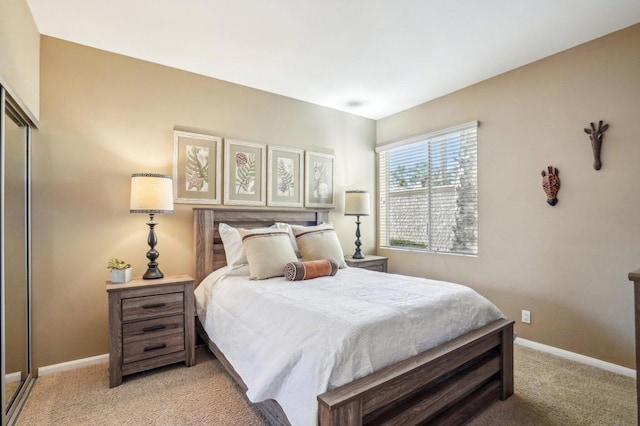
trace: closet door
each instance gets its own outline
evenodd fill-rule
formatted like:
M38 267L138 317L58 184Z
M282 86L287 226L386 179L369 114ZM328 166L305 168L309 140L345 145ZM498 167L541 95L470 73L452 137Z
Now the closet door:
M2 159L2 195L0 199L0 231L1 239L0 250L2 265L0 272L0 278L2 285L2 329L3 424L12 423L27 393L27 383L31 378L30 329L29 218L29 126L18 110L5 95L0 126L2 141L0 155Z

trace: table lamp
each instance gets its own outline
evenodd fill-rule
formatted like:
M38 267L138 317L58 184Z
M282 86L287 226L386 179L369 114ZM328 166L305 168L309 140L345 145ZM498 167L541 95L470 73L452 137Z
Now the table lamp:
M157 260L159 253L155 248L157 244L157 237L154 228L157 223L154 220L154 215L160 213L173 213L174 208L173 203L173 198L172 181L171 176L163 174L147 173L133 173L131 177L130 213L147 213L150 217L150 221L146 223L149 227L148 241L150 249L145 256L149 259L148 268L142 279L156 279L163 278L163 273L159 270Z
M370 195L368 191L356 190L351 190L349 191L345 191L345 216L357 216L356 223L357 226L356 231L355 252L352 258L355 259L364 259L364 255L362 253L360 248L361 244L360 237L361 237L360 230L360 216L366 216L370 215Z

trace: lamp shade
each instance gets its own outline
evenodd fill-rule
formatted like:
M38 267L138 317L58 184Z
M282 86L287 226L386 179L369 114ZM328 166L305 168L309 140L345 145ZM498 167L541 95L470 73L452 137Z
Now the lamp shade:
M370 215L370 195L368 191L356 190L351 190L349 191L345 191L345 215L349 216L363 216Z
M172 213L174 209L173 202L173 195L172 180L171 176L163 174L145 173L133 173L131 181L130 213Z

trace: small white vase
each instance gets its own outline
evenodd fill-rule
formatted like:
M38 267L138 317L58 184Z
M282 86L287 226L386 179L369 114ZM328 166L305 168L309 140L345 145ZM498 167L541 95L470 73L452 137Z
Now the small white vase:
M131 280L132 272L132 268L128 268L124 269L112 269L111 272L111 277L112 275L111 282L112 284L123 283L125 283Z

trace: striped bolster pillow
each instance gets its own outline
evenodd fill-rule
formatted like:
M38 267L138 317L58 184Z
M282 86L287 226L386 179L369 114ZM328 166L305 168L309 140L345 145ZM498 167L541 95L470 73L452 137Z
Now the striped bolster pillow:
M301 262L290 262L285 265L284 271L286 279L290 281L295 281L306 280L324 276L335 276L338 270L338 264L332 259L324 259L322 260L317 260Z

